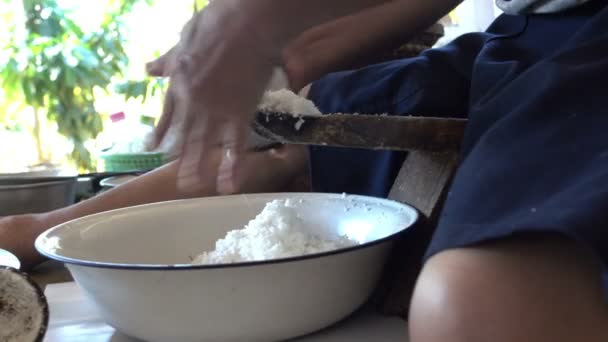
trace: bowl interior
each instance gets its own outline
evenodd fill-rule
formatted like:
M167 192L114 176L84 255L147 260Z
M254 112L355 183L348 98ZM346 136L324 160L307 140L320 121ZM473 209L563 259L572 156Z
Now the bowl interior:
M228 231L241 228L261 211L267 202L276 199L293 199L298 207L298 211L304 219L308 230L324 238L329 238L346 235L361 243L371 243L391 236L411 226L417 220L417 212L409 206L397 202L361 196L346 196L335 194L311 194L287 193L226 196L166 202L121 209L85 217L53 228L41 235L36 242L37 249L45 256L67 262L94 262L111 266L120 265L182 265L190 263L190 258L202 252L214 249L216 240L222 238Z

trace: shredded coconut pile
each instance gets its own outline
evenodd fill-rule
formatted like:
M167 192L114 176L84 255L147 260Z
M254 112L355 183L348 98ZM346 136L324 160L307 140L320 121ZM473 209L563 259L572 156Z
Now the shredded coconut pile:
M284 89L273 91L266 91L258 107L259 112L271 112L291 114L298 119L295 125L296 130L299 130L305 122L304 117L311 116L320 116L321 112L317 108L312 101L300 96L289 90ZM161 142L159 147L155 149L150 148L150 141L146 141L147 151L164 152L169 160L176 159L179 155L183 142L183 138L182 134L184 122L183 118L173 117L173 120L165 136ZM250 139L249 146L259 144L259 138L254 133Z
M285 89L274 91L269 91L265 92L261 104L257 107L260 111L265 112L286 113L294 115L295 117L310 116L320 116L321 113L312 101L300 96L289 90Z
M317 116L323 115L321 113L312 101L300 96L289 90L285 89L274 91L266 91L261 102L257 109L264 113L283 113L290 114L299 120L294 124L296 131L299 131L302 126L305 122L304 117Z
M192 264L218 264L265 260L292 257L328 251L352 246L358 243L345 236L341 236L335 239L327 240L309 233L305 221L298 213L297 202L290 200L275 200L267 204L261 213L247 224L243 229L230 231L224 238L217 241L214 251L203 253L194 258Z

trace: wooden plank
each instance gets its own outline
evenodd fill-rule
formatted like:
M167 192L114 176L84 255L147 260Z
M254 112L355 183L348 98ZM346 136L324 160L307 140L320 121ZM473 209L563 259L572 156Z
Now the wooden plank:
M403 116L392 116L353 114L335 114L320 116L297 118L290 114L278 113L258 113L252 128L261 136L272 141L290 144L320 145L338 147L361 148L380 150L414 150L435 151L458 150L466 127L467 120L450 118Z
M448 184L459 162L459 151L434 152L414 151L409 153L392 187L388 197L390 199L410 204L420 211L427 218L434 218L438 213L441 206L441 199L446 190Z
M432 235L453 175L458 165L459 159L459 153L455 151L437 153L421 151L414 151L409 153L391 190L388 198L410 204L421 212L421 219L415 226L411 228L398 240L386 266L384 274L375 297L374 302L381 313L389 315L396 315L406 319L416 280L421 270L423 257Z

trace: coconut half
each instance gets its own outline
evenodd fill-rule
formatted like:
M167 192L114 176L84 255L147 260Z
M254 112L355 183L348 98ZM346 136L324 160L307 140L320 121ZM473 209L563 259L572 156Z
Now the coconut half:
M40 288L25 274L15 269L8 267L0 267L0 341L5 342L33 342L42 341L46 331L49 315L48 306L46 298Z

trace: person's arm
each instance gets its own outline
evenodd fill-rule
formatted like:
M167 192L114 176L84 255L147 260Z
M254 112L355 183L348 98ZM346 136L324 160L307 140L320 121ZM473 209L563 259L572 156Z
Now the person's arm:
M303 87L329 73L346 70L375 63L379 55L386 55L426 27L415 30L405 24L403 18L407 18L408 7L405 1L391 1L311 28L290 42L283 52L284 67L288 75L291 89L298 91Z
M370 66L355 70L331 73L322 77L303 89L302 94L306 94L323 113L353 113L450 117L466 117L468 111L472 70L478 53L492 34L476 33L460 37L442 48L427 50L417 57L395 60Z
M187 142L183 150L179 174L179 188L188 191L206 187L207 178L200 175L219 173L216 181L220 192L234 192L239 176L238 172L244 149L249 123L273 69L279 63L282 50L291 39L308 28L386 1L358 0L315 1L275 0L246 1L242 0L223 0L214 2L206 9L200 13L184 33L177 54L178 61L172 74L169 93L174 99L167 102L164 111L168 112L181 111L187 119ZM433 23L457 4L458 0L401 0L403 4L403 20L404 30L417 31ZM223 159L217 163L203 161L203 157L215 149L222 149Z
M45 259L34 250L34 240L45 230L57 225L85 216L115 209L144 204L193 197L213 196L218 194L212 186L198 192L185 195L176 188L176 181L178 170L177 161L164 166L145 174L117 187L89 199L70 206L46 213L11 216L0 218L0 248L6 249L17 255L25 269L29 269ZM242 183L238 185L239 192L244 193L288 191L306 191L308 171L307 153L302 147L286 146L279 149L265 152L255 152L247 153L243 165L247 176ZM208 157L219 159L218 155Z
M23 269L28 270L45 259L37 253L34 247L34 240L44 231L59 224L88 215L119 208L165 200L170 200L179 198L174 181L177 170L177 163L173 162L134 179L113 189L86 200L73 205L45 213L17 215L0 218L0 247L10 251L20 259ZM206 190L200 194L211 194L211 190Z
M71 219L104 211L131 206L164 201L217 195L216 189L212 187L203 188L200 192L184 194L177 189L175 181L178 173L178 162L173 162L134 179L120 186L100 194L90 199L60 210L49 213L49 220L55 222L64 222ZM306 167L306 162L303 155L299 154L296 147L284 147L278 150L273 150L266 152L251 152L246 154L243 166L247 176L238 187L239 193L269 192L278 191L285 188L295 175ZM206 157L209 159L220 158L217 154Z

